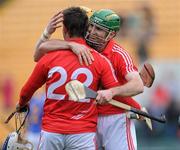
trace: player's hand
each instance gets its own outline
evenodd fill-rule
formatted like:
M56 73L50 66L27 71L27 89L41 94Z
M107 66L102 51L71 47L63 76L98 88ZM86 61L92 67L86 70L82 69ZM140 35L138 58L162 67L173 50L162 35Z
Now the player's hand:
M147 119L143 116L138 114L132 113L128 113L126 114L129 119L136 119L141 121L145 121ZM144 112L147 112L145 108L146 107L141 107L141 109L140 110Z
M60 11L54 15L50 20L46 28L48 34L50 35L54 33L56 29L62 26L63 19L63 15L62 11Z
M93 63L91 62L94 61L93 55L91 53L92 49L88 48L88 47L81 44L79 44L74 42L70 42L69 45L71 49L78 57L80 64L83 65L83 60L85 64L85 65L89 65Z
M128 113L130 112L126 113L127 118L132 119L136 119L142 121L146 120L145 119L143 116L133 113Z
M139 115L139 120L144 121L142 120L146 120L147 119L143 116ZM148 113L145 107L141 107L141 111Z
M144 121L145 120L144 116L138 115L137 113L137 119L141 121Z
M22 107L18 104L20 103L16 104L16 111L19 113L26 112L29 106L28 105L28 104Z
M113 97L113 94L111 90L109 89L107 90L101 90L97 91L98 95L97 94L96 100L98 104L105 104L109 102Z

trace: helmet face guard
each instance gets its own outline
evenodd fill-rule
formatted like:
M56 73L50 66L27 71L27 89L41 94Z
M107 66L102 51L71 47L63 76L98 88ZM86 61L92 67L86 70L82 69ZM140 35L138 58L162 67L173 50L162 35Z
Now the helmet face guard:
M107 29L103 27L98 25L99 24L91 23L90 22L90 26L92 26L92 28L95 28L96 27L104 31L105 32L105 36L104 38L97 35L94 31L94 29L90 30L92 31L88 31L85 37L86 41L88 44L89 45L96 50L99 51L104 48L109 40L108 39L111 32L112 31L110 31Z
M27 109L27 111L23 113L13 112L8 118L6 122L7 124L9 120L15 115L15 119L16 131L9 134L7 138L6 138L4 143L3 144L2 150L33 150L33 144L30 142L22 138L22 135L20 131L21 131L22 127L24 127L25 121L29 113L29 109Z

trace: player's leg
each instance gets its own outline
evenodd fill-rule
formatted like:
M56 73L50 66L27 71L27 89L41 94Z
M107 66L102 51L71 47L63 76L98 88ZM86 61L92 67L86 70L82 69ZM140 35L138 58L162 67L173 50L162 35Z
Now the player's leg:
M133 122L128 119L127 120L126 114L120 114L116 115L112 115L104 116L100 116L98 120L98 133L102 135L102 143L105 148L105 150L135 150L137 149L136 138L135 130ZM99 138L99 137L100 136L96 137Z
M41 131L39 146L38 150L59 150L64 149L64 136L63 134L59 134L47 132L45 131Z
M65 149L63 150L96 150L97 145L96 144L96 134L94 133L83 133L81 134L76 134L66 135L65 142Z

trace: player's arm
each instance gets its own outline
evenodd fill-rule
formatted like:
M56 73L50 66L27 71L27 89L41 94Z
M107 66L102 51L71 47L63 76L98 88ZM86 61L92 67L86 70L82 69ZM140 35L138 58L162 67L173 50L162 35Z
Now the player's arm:
M83 64L83 60L87 66L88 65L91 64L94 59L91 53L91 49L90 48L78 43L65 41L59 40L49 40L51 36L55 31L58 28L62 26L63 19L63 15L62 11L60 11L51 18L41 37L37 42L34 54L34 61L36 62L46 53L50 51L53 51L63 49L71 49L78 57L81 65Z
M48 41L47 41L41 44L36 51L34 55L34 61L38 61L45 53L52 51L64 49L69 49L67 50L71 49L73 53L74 53L78 56L80 64L82 65L84 60L86 65L88 65L92 63L92 61L94 61L93 55L91 53L91 49L88 47L84 45L76 43L76 42L65 41L59 40L50 40Z
M98 93L98 95L96 99L101 101L101 103L105 103L102 101L108 101L110 100L115 96L127 97L136 95L143 92L144 88L143 83L140 77L138 72L130 72L132 73L128 73L126 76L127 83L123 85L118 86L110 88L106 90L100 90L96 93Z
M46 77L47 79L46 75L47 71L45 71L44 67L46 66L44 65L43 65L41 61L37 63L32 73L27 81L24 85L22 89L21 90L19 97L19 105L21 108L26 105L31 98L35 91L39 88L46 82Z
M126 83L117 87L114 87L107 90L102 90L98 91L98 94L97 99L99 99L110 100L112 97L117 96L125 97L132 96L136 95L143 92L144 88L144 86L140 76L136 68L133 64L130 56L126 57L120 57L123 55L119 55L117 58L117 59L119 63L118 68L116 68L117 76L125 77ZM118 53L117 54L118 56Z
M38 60L48 52L53 51L55 51L61 49L68 49L70 48L68 44L69 44L68 42L54 39L53 40L49 40L42 43L37 47L35 52L34 55L34 60L35 62L40 61Z
M45 29L40 38L37 42L35 47L34 58L35 61L39 60L44 54L42 53L44 52L39 51L39 48L41 44L50 39L51 35L56 31L56 29L61 27L62 25L63 19L63 15L62 11L60 11L54 15L53 16L48 23Z
M138 72L132 72L128 73L125 77L127 81L128 82L123 85L109 89L112 91L113 95L113 97L116 96L121 96L123 97L132 96L142 93L144 89L144 86L142 81L140 77Z

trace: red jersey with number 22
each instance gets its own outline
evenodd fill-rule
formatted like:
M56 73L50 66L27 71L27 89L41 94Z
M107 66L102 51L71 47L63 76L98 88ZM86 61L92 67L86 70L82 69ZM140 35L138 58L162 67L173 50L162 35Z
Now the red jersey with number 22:
M77 56L69 50L62 50L60 51L50 52L40 59L30 77L22 89L20 95L20 105L22 106L27 103L35 91L45 83L46 83L46 100L44 106L44 112L42 124L42 129L46 131L51 132L65 134L70 134L88 132L96 132L97 116L97 109L96 105L93 100L84 100L84 102L78 102L70 101L67 94L65 90L65 84L72 80L76 79L82 82L88 87L92 88L93 90L97 90L100 83L106 88L114 87L119 85L111 65L109 61L103 56L95 51L91 52L95 60L91 65L87 66L81 66ZM72 40L85 45L85 41L82 39L76 39Z

